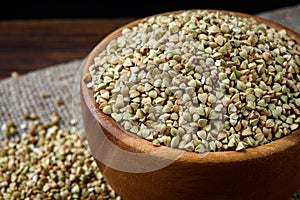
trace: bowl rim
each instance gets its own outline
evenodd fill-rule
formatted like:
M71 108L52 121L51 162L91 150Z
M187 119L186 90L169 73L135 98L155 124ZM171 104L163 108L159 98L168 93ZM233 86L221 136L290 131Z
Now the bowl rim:
M279 153L286 151L296 145L300 145L300 128L281 138L260 146L248 148L241 152L237 152L233 150L214 152L209 152L205 157L199 157L199 153L195 152L189 152L185 150L178 149L174 149L170 147L163 146L155 147L152 143L125 130L109 116L103 113L98 107L91 90L86 87L86 83L83 78L89 73L88 69L91 64L93 64L93 60L104 47L113 39L119 36L119 35L124 28L132 27L152 17L164 15L176 14L187 11L198 11L217 12L225 14L232 15L239 17L252 18L257 21L277 30L285 29L288 35L292 36L295 41L300 45L300 35L291 29L280 24L264 18L257 16L239 12L225 10L207 9L189 9L185 10L179 10L160 13L137 19L119 27L103 38L91 51L84 62L81 77L80 84L81 96L82 98L81 103L85 103L89 111L94 110L98 112L90 112L100 125L103 128L110 131L104 133L111 139L119 145L125 148L130 147L140 152L150 153L162 148L167 152L172 153L177 150L181 152L178 162L199 163L216 163L241 162L247 160L263 158L269 156L273 156ZM168 153L159 155L165 159L168 159Z

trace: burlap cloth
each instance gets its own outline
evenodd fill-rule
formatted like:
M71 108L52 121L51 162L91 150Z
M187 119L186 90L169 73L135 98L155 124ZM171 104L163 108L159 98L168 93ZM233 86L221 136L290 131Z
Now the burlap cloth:
M80 112L78 103L79 99L78 87L79 83L79 78L81 67L83 60L75 60L65 63L64 63L28 73L17 78L10 78L0 81L0 126L9 120L13 120L17 124L24 123L23 116L25 112L36 113L42 121L47 122L51 113L58 113L61 118L60 124L62 127L66 127L70 126L70 120L75 119L78 121L77 128L82 128L79 116ZM296 6L293 6L257 14L258 16L266 18L281 24L299 33L300 33L300 3ZM295 200L300 198L300 191L291 198ZM62 100L63 104L59 106L56 103L57 99ZM44 93L48 96L44 99L40 97L40 93ZM0 133L0 139L3 137Z

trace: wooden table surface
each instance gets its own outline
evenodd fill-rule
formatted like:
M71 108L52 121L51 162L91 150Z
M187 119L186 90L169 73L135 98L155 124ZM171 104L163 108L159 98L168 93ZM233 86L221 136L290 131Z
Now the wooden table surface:
M34 70L69 61L76 59L80 59L85 58L95 45L105 36L115 29L129 22L134 20L134 18L101 18L99 19L54 19L32 20L4 20L0 21L0 79L10 77L12 72L16 72L23 74Z

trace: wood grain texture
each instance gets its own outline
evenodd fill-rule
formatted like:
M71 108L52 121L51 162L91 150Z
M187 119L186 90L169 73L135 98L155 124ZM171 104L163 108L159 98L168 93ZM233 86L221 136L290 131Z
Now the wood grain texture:
M157 170L143 173L135 173L123 171L108 165L94 154L97 163L105 178L122 198L126 200L161 199L167 200L188 199L196 199L209 200L213 199L232 200L237 200L244 199L251 200L255 199L262 200L279 200L289 199L300 187L300 174L299 170L300 158L300 130L298 130L285 137L262 146L247 149L242 152L229 151L225 152L212 152L201 158L198 153L182 151L180 155L176 160L169 165ZM113 38L117 37L121 29L118 29L107 37L93 49L85 64L83 71L81 85L81 102L84 126L86 130L86 134L89 144L95 144L94 137L102 130L104 134L116 147L133 152L150 154L157 150L164 150L165 153L151 157L152 161L158 163L167 159L176 151L181 151L165 147L154 147L151 143L132 134L119 127L111 118L104 114L98 109L91 90L87 89L83 79L88 72L88 68L92 63L93 57L104 48L107 43ZM122 166L124 159L122 155L110 150L101 147L100 139L98 145L91 146L94 153L100 152ZM263 22L277 29L281 29L284 27L274 23L254 16L257 21ZM296 38L300 45L300 35L292 31L287 29L288 33ZM128 27L135 25L138 21L127 24ZM239 15L244 17L254 17L248 15ZM125 163L127 159L129 164L130 159L125 158Z
M72 60L85 58L88 54L101 39L115 29L133 20L133 18L108 18L106 19L52 19L30 20L12 20L0 21L0 79L2 79L10 76L11 72L15 71L23 74L38 69Z

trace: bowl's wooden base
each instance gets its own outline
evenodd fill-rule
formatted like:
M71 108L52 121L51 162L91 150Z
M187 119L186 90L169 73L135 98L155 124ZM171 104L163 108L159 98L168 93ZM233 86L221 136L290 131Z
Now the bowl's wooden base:
M192 200L190 199L208 200L289 200L294 193L300 188L300 177L296 165L293 172L286 171L284 165L271 165L267 159L265 164L260 162L238 163L234 165L230 163L226 165L204 165L192 166L186 163L175 163L165 168L152 172L136 174L118 171L108 167L96 160L98 166L108 182L124 200L180 200Z

